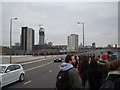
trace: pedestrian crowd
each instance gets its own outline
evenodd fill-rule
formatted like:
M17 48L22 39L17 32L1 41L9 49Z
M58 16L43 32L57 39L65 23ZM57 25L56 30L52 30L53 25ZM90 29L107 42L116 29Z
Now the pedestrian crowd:
M59 90L77 90L75 89L82 90L88 89L91 90L101 90L105 88L109 88L115 90L119 90L120 88L120 60L117 59L117 55L114 54L110 51L108 51L107 54L101 53L101 55L90 54L77 56L71 55L67 55L65 58L65 62L63 62L60 66L60 70L57 76L56 85L56 89Z

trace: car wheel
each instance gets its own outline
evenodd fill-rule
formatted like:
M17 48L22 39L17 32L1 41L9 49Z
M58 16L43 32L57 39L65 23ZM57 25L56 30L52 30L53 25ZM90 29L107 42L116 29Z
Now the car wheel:
M25 77L24 78L24 74L21 74L19 78L19 81L24 81Z

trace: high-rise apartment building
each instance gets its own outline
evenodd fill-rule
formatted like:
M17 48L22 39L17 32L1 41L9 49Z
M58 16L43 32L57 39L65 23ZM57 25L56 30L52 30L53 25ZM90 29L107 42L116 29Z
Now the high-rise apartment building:
M70 34L72 35L68 36L68 42L67 51L74 52L75 52L78 47L78 35L76 34Z
M96 44L94 43L92 43L92 48L96 48Z
M31 28L26 27L22 27L21 40L21 46L22 50L26 51L30 51L33 50L34 42L34 30Z
M41 25L40 27L39 32L39 45L44 45L45 43L45 39L44 41L45 37L44 29Z

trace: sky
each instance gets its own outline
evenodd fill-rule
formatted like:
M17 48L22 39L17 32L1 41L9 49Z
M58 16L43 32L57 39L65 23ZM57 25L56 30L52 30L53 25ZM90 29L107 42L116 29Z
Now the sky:
M79 36L79 44L82 43L83 36L82 28L82 24L77 24L77 22L84 22L85 41L85 45L90 45L94 42L95 42L97 46L104 46L109 44L114 45L114 44L118 44L118 2L2 2L2 43L0 43L0 46L9 46L9 43L10 19L17 17L17 21L13 20L12 35L12 45L14 45L14 43L20 42L21 27L28 26L29 28L33 28L35 31L35 44L38 44L39 40L39 25L42 24L45 30L45 42L53 42L54 45L67 45L67 37L71 34L78 34Z

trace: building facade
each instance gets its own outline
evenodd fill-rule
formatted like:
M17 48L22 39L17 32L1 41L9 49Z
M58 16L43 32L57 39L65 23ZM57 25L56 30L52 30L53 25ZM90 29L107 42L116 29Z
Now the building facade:
M77 50L78 46L78 35L76 34L70 34L72 35L68 36L68 42L67 51L74 52Z
M45 43L45 36L44 29L41 25L40 27L39 32L39 45L44 45Z
M34 42L34 30L31 28L26 27L22 27L21 40L21 46L22 50L26 51L30 51L33 50Z
M92 48L95 49L96 48L96 44L94 43L92 43Z

